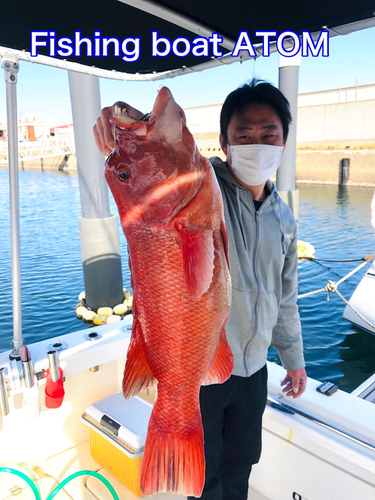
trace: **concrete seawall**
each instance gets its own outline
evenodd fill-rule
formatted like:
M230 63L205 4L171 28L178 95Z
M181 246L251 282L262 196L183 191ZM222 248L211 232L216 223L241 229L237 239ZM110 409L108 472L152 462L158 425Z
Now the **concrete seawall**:
M340 161L345 158L348 158L350 162L348 185L375 187L375 150L297 150L296 179L297 183L302 183L338 185L339 179L339 171ZM76 154L70 155L64 168L61 167L61 157L57 158L50 157L43 160L43 170L59 170L76 172L77 168ZM207 157L218 156L224 159L225 156L222 151L218 142L214 141L208 147L203 147L203 144L198 140L198 146L202 155ZM20 170L42 170L40 158L39 160L24 161L22 166L21 161L19 165ZM208 145L205 140L204 146Z
M349 180L348 185L363 186L375 186L375 150L327 150L323 151L315 150L297 150L296 178L297 182L308 183L317 183L338 185L339 179L339 171L340 161L345 158L348 158L350 163L349 172Z

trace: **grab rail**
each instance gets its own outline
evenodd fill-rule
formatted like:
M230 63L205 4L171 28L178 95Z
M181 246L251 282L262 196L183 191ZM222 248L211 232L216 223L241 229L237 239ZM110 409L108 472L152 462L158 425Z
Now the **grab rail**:
M268 395L267 401L275 407L279 406L283 409L287 410L288 412L292 412L302 416L313 422L318 424L356 443L366 447L372 451L375 451L375 445L372 444L364 440L329 423L310 414L301 410L300 409L281 400L272 396Z

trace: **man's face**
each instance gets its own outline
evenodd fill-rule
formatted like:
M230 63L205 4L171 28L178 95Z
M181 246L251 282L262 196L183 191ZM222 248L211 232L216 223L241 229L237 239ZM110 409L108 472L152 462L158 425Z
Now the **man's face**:
M220 134L220 142L222 149L227 156L228 152L228 145L263 144L278 146L284 146L283 131L282 123L277 113L269 106L265 104L255 103L246 106L241 114L236 113L232 116L227 129L227 134L228 142L224 143L224 138ZM228 160L230 164L230 158Z

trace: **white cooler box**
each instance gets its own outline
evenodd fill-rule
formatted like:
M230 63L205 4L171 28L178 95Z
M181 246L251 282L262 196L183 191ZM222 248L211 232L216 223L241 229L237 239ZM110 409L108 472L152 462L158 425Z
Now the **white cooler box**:
M121 391L120 391L87 407L82 417L83 422L89 426L90 448L92 458L136 495L142 496L140 489L140 471L148 424L152 409L152 405L139 397L133 397L126 401Z

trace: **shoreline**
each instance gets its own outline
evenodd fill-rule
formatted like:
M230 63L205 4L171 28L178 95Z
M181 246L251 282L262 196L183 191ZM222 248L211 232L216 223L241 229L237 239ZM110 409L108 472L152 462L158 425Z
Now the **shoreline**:
M296 184L339 186L339 169L341 160L345 158L349 160L349 179L345 187L358 187L375 188L375 150L371 149L355 150L304 150L298 149L296 157ZM78 171L76 154L72 154L63 164L61 161L61 156L44 158L42 163L41 159L33 160L24 160L23 165L19 161L19 171L59 172L64 174L77 175ZM220 148L208 148L198 143L199 149L202 155L207 157L218 156L223 158L223 153ZM1 164L0 169L8 170L7 164Z

